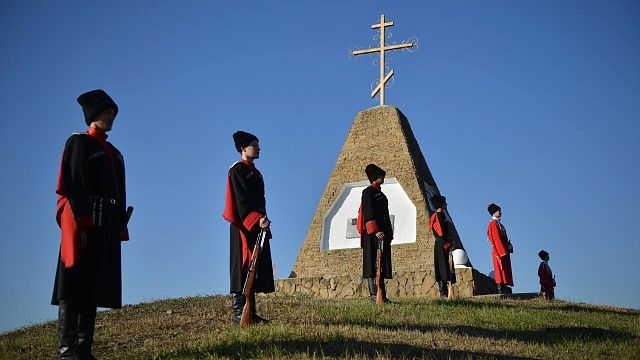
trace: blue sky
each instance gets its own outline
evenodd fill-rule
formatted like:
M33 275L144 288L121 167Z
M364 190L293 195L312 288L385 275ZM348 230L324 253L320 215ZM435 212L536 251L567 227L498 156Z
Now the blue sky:
M504 220L516 248L512 261L517 292L537 291L538 250L549 250L559 298L583 302L640 308L638 219L640 215L640 171L637 157L640 153L640 3L633 1L524 1L477 2L463 1L246 1L242 2L160 1L3 1L0 5L0 84L2 188L0 258L0 332L56 317L56 307L49 305L59 244L59 231L55 222L55 186L64 140L73 132L85 130L82 112L74 99L84 91L103 87L121 107L110 140L125 154L129 202L136 208L130 227L132 240L123 246L123 283L125 304L163 298L228 293L228 225L221 218L227 169L237 158L230 135L239 128L259 135L263 151L257 164L266 179L268 207L275 237L271 245L278 278L289 274L343 142L357 112L378 104L367 96L378 72L370 57L348 60L348 48L374 45L371 27L382 13L397 25L391 29L395 41L418 37L419 51L391 54L396 83L386 91L387 101L406 114L438 185L448 198L449 208L473 265L484 274L492 270L490 249L486 241L487 204L494 201L503 207Z

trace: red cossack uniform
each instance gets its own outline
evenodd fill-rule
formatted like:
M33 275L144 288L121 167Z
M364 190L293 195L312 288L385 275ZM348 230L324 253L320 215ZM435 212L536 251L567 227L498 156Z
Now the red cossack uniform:
M489 221L487 233L489 241L492 247L492 256L494 268L494 275L496 284L512 286L514 285L513 281L510 257L510 251L511 247L505 227L496 219L493 219Z
M540 281L541 288L540 292L545 293L552 298L554 297L554 290L556 283L551 270L549 266L547 261L542 261L539 266L538 274Z

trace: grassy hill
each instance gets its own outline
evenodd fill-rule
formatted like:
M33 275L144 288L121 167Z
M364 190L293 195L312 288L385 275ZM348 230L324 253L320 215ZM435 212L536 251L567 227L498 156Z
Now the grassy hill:
M320 300L307 297L258 297L259 313L273 320L272 324L255 326L245 330L233 325L230 313L230 298L225 295L165 300L125 307L121 310L99 312L94 350L98 359L198 359L223 358L346 358L510 359L640 359L640 311L562 302L547 303L541 300L440 300L412 299L378 307L365 299L341 300ZM57 341L55 322L49 322L0 335L0 359L54 359Z

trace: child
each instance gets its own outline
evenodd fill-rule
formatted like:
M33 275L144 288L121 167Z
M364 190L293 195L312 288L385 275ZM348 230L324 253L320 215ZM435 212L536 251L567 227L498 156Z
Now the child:
M541 250L538 254L542 261L540 264L538 271L538 275L540 279L541 288L541 292L544 298L550 300L554 299L554 287L556 286L556 282L551 270L548 264L550 258L548 252Z

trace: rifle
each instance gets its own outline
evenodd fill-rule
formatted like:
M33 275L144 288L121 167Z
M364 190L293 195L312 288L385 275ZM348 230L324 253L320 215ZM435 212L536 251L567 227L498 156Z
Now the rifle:
M376 304L383 304L384 300L386 294L383 294L381 283L382 279L381 273L382 259L382 251L383 243L382 239L377 241L378 246L377 253L377 257L376 264L377 262L376 277L376 285L377 289L376 294Z
M452 276L455 276L455 268L453 258L452 251L448 251L449 269L450 273L451 271ZM448 290L447 288L448 295L449 296L447 296L449 300L453 299L453 285L450 280L447 282Z
M252 317L251 294L253 290L253 285L256 273L256 265L259 259L261 250L263 246L267 233L267 229L261 228L258 238L254 247L245 283L244 282L243 293L245 296L245 305L244 305L241 317L240 324L244 329L252 324Z

